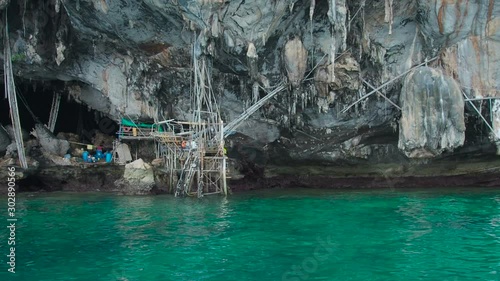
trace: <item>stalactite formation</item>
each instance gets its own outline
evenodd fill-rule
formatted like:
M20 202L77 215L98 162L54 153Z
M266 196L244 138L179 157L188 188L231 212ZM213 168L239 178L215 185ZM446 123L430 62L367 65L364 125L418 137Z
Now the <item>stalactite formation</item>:
M293 87L298 87L301 85L307 66L307 51L303 45L301 40L297 37L292 40L288 41L285 45L284 50L284 62L288 77L289 80Z
M394 16L393 13L393 0L385 0L385 14L384 21L387 23L389 23L389 35L392 34L392 29Z

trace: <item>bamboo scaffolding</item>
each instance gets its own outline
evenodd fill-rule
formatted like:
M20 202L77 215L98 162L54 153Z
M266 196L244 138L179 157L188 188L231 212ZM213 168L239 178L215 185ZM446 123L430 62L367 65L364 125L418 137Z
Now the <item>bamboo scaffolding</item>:
M222 156L223 146L222 130L223 128L216 96L213 90L211 78L211 70L212 66L210 58L202 55L198 57L193 55L192 65L193 69L191 99L192 114L190 120L174 122L177 124L188 127L188 133L182 133L183 143L189 143L189 149L180 149L185 156L185 160L169 151L166 156L169 160L168 163L177 162L181 162L179 169L180 174L176 184L175 193L176 196L190 196L194 195L201 197L206 193L221 193L221 185L225 185L225 182L219 184L220 178L215 176L214 171L221 174L222 166L222 160L216 159L209 159L207 153L214 153L216 157ZM167 144L172 147L178 147L177 143L173 142ZM154 134L156 139L160 139L161 134ZM176 137L182 134L175 134Z

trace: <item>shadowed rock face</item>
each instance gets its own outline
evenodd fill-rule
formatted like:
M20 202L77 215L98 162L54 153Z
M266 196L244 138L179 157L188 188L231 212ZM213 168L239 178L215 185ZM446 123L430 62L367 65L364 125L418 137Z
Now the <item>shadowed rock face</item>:
M10 0L0 0L0 9L3 9L8 5Z
M102 0L30 1L12 0L8 7L9 27L15 72L18 77L40 80L59 80L65 82L64 91L70 97L118 121L122 116L187 119L190 111L191 55L208 57L212 68L212 86L220 101L222 117L228 122L235 118L257 98L266 94L257 87L272 88L287 77L292 87L271 100L228 139L229 152L249 162L265 165L269 163L298 164L313 162L323 164L368 162L372 163L409 161L407 157L435 157L464 143L464 119L469 120L468 128L479 128L471 136L490 133L470 107L460 114L464 103L461 90L469 97L500 97L500 5L495 1L458 1L424 0L398 1L332 0L326 1L292 0L275 1L261 0L250 1L192 0L166 1ZM359 99L373 90L358 77L377 87L427 60L429 68L412 71L405 80L402 90L403 78L390 83L380 89L380 93L403 108L402 113L378 93ZM500 106L494 101L491 112L497 132ZM477 139L465 140L465 144L477 145ZM356 102L355 106L343 113L343 109ZM500 139L498 135L492 135L493 142ZM429 97L411 93L429 93ZM490 111L484 105L487 120Z
M5 152L7 147L11 142L10 138L7 132L6 131L3 126L0 126L0 152Z
M36 134L38 141L41 145L42 149L49 153L60 156L64 156L68 151L70 147L69 142L65 140L57 139L44 125L40 124L35 125Z
M416 158L429 158L440 154L445 150L451 150L463 145L465 137L464 110L464 103L462 93L459 87L455 81L449 77L443 75L441 71L426 67L420 67L409 73L404 81L400 97L402 109L402 114L400 122L399 141L398 147L409 157Z

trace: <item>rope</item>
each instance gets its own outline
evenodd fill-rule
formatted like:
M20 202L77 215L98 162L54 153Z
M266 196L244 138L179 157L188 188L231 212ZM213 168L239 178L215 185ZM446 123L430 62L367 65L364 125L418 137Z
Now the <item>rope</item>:
M41 123L39 119L33 112L29 106L26 100L22 94L22 93L16 85L17 90L16 93L17 95L20 99L22 103L26 108L29 113L34 121L37 123Z

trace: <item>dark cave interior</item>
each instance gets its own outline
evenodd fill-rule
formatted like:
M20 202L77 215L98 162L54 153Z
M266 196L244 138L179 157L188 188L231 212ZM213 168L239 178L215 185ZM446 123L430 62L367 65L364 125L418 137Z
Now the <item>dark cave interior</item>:
M39 121L44 124L48 123L53 96L56 91L62 94L59 113L55 128L55 135L61 132L79 134L81 142L87 143L91 143L96 131L114 136L118 130L119 126L116 122L70 97L65 89L65 82L56 80L50 81L18 79L16 88L18 95L18 100L19 110L22 127L28 132L32 130L36 122L32 116L30 110ZM488 137L489 133L489 129L470 105L466 104L466 139L464 144L464 148L482 143L482 144L489 143ZM0 93L0 123L4 126L11 124L8 101L5 97L4 86L2 83ZM480 105L476 104L486 119L490 120L489 107L486 103Z
M24 81L17 83L16 87L20 119L22 128L29 132L33 129L36 123L35 118L44 124L48 123L54 92L58 92L62 93L58 116L54 132L55 135L61 132L68 133L74 133L80 135L82 142L90 142L92 136L97 130L109 135L115 135L118 129L118 124L109 118L90 108L83 104L77 102L63 91L63 82L59 81ZM4 97L6 92L2 83L0 95L0 123L4 126L11 124L8 99ZM106 128L102 129L104 123Z

